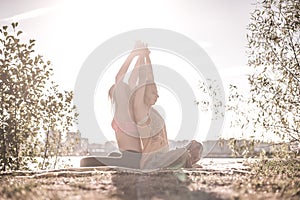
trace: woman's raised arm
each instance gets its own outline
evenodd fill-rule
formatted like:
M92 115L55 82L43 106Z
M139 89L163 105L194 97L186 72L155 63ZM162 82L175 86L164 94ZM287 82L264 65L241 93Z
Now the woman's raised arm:
M137 52L133 51L132 51L127 58L121 67L117 74L115 78L115 83L117 83L121 81L124 77L127 72L130 65L134 57L138 55Z
M146 96L148 84L153 84L154 82L154 78L150 59L149 55L150 51L148 50L146 46L145 47L146 49L140 57L142 57L141 62L139 68L139 77L138 86L135 92L134 97L133 106L135 122L139 124L139 122L143 121L148 114L149 110L149 108L146 104L145 97ZM149 92L151 92L152 91L147 91ZM146 59L146 64L145 62Z

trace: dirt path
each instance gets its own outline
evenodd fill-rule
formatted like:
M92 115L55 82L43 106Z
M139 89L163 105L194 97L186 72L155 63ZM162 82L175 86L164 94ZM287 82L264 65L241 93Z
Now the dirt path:
M230 166L216 163L204 163L200 168L173 170L139 171L134 170L110 167L86 168L74 168L50 171L30 172L20 172L2 173L0 177L0 199L67 199L73 200L80 199L94 199L133 200L135 199L156 200L164 199L181 200L189 199L194 200L243 199L283 199L278 193L268 193L241 189L240 184L247 183L250 171L240 163L234 163Z

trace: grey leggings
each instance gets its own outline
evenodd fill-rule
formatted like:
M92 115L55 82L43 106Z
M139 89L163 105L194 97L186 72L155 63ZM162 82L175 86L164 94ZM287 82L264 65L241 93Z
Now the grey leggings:
M104 157L106 156L100 157L86 157L81 159L80 162L80 167L87 167L106 166L115 166L131 168L139 169L140 167L140 162L142 153L131 151L123 151L120 157Z

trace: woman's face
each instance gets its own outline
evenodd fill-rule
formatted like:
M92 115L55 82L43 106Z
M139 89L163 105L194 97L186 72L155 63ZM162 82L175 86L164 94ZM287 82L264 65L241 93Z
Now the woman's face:
M145 97L146 100L149 105L154 105L156 102L158 97L159 97L158 95L157 88L155 84L150 84L146 86Z

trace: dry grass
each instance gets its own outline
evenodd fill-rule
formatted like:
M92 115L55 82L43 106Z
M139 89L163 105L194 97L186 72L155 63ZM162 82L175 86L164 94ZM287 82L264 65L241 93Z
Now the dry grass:
M165 170L149 171L145 172L126 169L102 167L96 168L77 168L60 170L45 172L24 172L2 173L0 181L0 199L73 199L104 199L123 200L146 199L152 200L167 199L177 200L186 199L196 200L203 199L210 199L214 200L223 199L281 199L300 199L300 191L299 187L300 179L299 173L295 175L291 178L287 177L279 179L274 173L267 177L254 171L249 168L233 168L221 169L204 166L201 168L174 170Z

